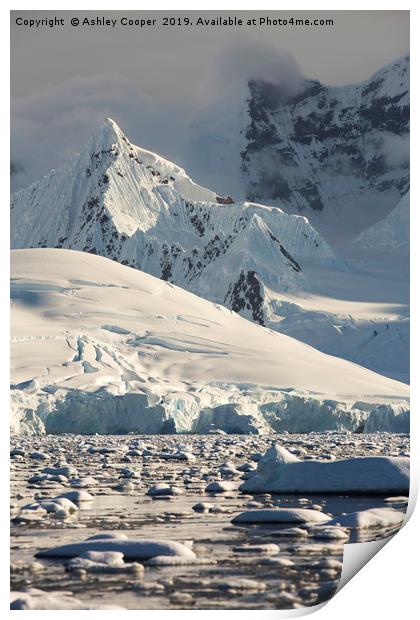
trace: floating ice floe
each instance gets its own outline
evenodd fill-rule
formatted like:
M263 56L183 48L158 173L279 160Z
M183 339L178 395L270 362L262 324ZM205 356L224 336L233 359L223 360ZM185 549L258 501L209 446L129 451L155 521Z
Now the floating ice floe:
M384 499L384 502L388 503L407 504L408 504L409 500L409 498L405 496L398 496L394 497L388 497Z
M77 478L71 478L68 482L72 487L79 488L84 488L88 487L97 486L98 484L97 480L94 478L90 476L83 476L85 477Z
M42 471L42 473L59 476L58 475L64 476L67 478L74 476L77 476L77 469L72 466L68 465L57 467L45 467Z
M37 474L28 479L28 483L42 485L43 483L54 482L63 483L67 483L67 477L60 475L54 475L43 473L45 474Z
M74 503L89 502L94 500L94 496L86 491L82 490L74 490L76 491L71 491L60 493L59 498L64 498L69 500Z
M181 488L164 483L159 483L148 489L147 494L152 497L157 496L168 496L172 495L174 496L183 494L183 490Z
M265 565L273 565L285 568L291 567L295 565L295 562L289 558L285 557L277 556L273 556L275 557L270 557L264 558L260 560L260 564Z
M341 526L354 529L388 528L401 525L403 523L405 515L401 512L391 508L372 508L372 509L345 514L332 519L329 524Z
M237 490L237 486L235 483L227 481L215 481L208 484L205 490L208 493L221 493L233 491Z
M260 554L275 555L279 553L280 549L277 544L271 543L264 544L247 544L233 547L232 550L235 553L256 554Z
M11 591L10 610L71 610L73 609L86 610L100 609L119 610L125 609L123 607L112 605L90 604L74 597L72 592L46 592L39 589L31 588L24 591Z
M240 474L240 472L232 463L228 462L221 464L219 470L222 477L227 477L236 476Z
M243 512L233 518L231 522L235 524L270 523L298 523L325 522L330 520L330 516L319 511L300 508L276 508L274 509L262 509Z
M271 532L271 536L278 536L282 538L308 538L308 531L300 527L297 526L288 528L283 528L277 531Z
M37 557L68 558L79 556L86 552L115 552L122 553L125 560L133 559L134 560L148 561L156 557L167 556L174 557L187 561L194 562L197 558L195 552L184 544L174 541L151 539L133 539L123 538L119 536L101 535L97 535L80 542L68 544L50 548L37 553Z
M21 457L25 456L25 451L21 448L17 447L11 450L10 451L10 457L12 458L18 456L18 457L23 456Z
M177 451L179 452L171 453L161 453L159 454L159 458L166 460L178 460L190 462L195 462L196 458L191 452L183 451Z
M341 527L337 526L329 526L328 522L326 526L323 525L314 527L308 532L308 536L314 539L327 540L349 540L349 532L345 529Z
M29 454L29 458L33 459L34 460L46 460L49 458L48 454L38 451L33 451Z
M189 558L181 556L157 555L143 563L147 566L158 566L162 567L167 566L179 566L191 564L192 560ZM207 565L216 563L216 561L208 558L197 558L193 560L194 564L203 564Z
M200 502L192 506L192 510L196 512L203 513L209 512L214 506L213 504L206 502Z
M40 516L44 516L51 513L57 518L65 519L78 511L78 507L69 499L65 497L56 497L56 498L41 500L24 505L21 509L22 516L33 511Z
M349 493L353 494L364 493L378 494L385 493L403 493L409 490L409 459L405 457L359 457L334 461L321 461L315 460L301 461L287 450L279 445L275 445L267 451L263 458L259 462L256 472L240 486L240 491L251 492L302 493Z
M265 583L261 581L245 578L232 578L230 579L216 580L211 584L216 587L220 590L237 591L264 591L267 587Z
M239 472L243 472L247 473L250 472L255 471L256 467L256 464L254 463L244 463L236 467Z
M78 556L71 559L67 564L67 569L71 571L78 570L83 570L94 573L133 573L138 574L144 572L144 568L142 564L135 562L128 563L124 561L124 555L122 552L110 551L106 552L90 551L85 551Z
M120 472L120 476L124 478L133 479L139 479L141 474L137 471L127 467L123 468Z

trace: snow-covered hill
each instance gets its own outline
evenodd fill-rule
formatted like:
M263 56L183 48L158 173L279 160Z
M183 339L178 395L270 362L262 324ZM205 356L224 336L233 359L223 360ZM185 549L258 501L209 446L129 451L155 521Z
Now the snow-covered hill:
M301 340L327 353L353 361L382 374L408 383L410 362L409 349L410 334L408 265L406 257L394 254L377 257L352 257L348 259L349 270L340 272L327 266L306 266L306 277L312 282L313 292L302 295L290 293L278 294L269 301L275 311L272 317L266 320L266 326ZM362 253L357 249L353 254L357 255Z
M247 202L238 203L195 184L181 168L157 155L133 145L112 120L108 119L92 136L87 146L69 167L54 171L36 183L16 193L12 199L12 248L45 247L70 248L104 256L145 271L235 310L263 324L269 296L266 289L288 291L311 287L305 279L303 266L306 261L330 261L340 263L329 246L304 217L289 215L277 209Z
M152 276L91 254L60 249L32 249L12 251L12 401L14 413L12 427L15 432L161 432L189 431L206 432L217 427L229 432L267 432L286 428L291 430L362 429L373 411L376 426L387 420L380 430L391 429L407 408L408 389L406 385L383 377L354 364L324 354L292 338L271 331L239 316L235 313Z
M256 78L241 90L231 93L199 115L192 124L190 152L185 158L194 177L224 192L233 192L240 197L280 206L290 212L305 214L328 239L347 240L381 219L396 205L409 187L409 57L403 57L378 71L368 80L359 84L333 88L311 79L305 80L301 92L293 97L285 96L279 87Z
M400 380L408 380L408 319L406 295L395 295L388 268L387 279L367 274L362 278L341 261L305 217L287 214L276 208L245 202L236 203L194 183L183 169L153 153L132 145L113 121L108 120L93 133L87 146L69 167L54 171L36 183L14 195L12 201L12 248L37 247L70 248L104 256L142 270L229 308L258 323L297 338L327 353L350 360ZM397 276L397 289L403 279Z
M373 250L378 250L391 251L405 254L409 252L410 221L410 196L408 192L386 218L361 233L353 242L353 246Z

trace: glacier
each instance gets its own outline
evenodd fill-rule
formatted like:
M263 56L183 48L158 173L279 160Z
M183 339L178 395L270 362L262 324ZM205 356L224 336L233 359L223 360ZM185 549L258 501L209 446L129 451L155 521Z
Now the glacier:
M166 433L185 432L208 433L217 428L229 433L268 434L285 429L290 431L343 430L361 432L365 430L391 430L398 418L398 432L405 432L409 414L408 387L402 383L377 374L350 362L327 355L297 340L261 326L218 304L212 303L170 283L100 256L72 250L39 248L13 251L11 261L12 345L11 367L12 432L28 434L57 433Z

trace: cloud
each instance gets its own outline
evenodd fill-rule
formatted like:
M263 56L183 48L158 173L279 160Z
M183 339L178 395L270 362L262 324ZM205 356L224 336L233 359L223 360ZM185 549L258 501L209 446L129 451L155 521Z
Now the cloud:
M227 44L222 45L209 70L200 82L192 80L188 90L168 88L166 94L152 100L135 84L127 78L117 74L103 74L90 77L73 77L25 97L12 99L11 134L11 147L15 173L11 177L12 192L23 187L66 163L83 148L91 132L108 116L114 119L123 129L134 143L157 152L178 163L188 167L187 147L191 120L207 105L226 98L228 93L238 91L251 79L256 78L274 83L287 93L294 93L301 87L302 79L298 66L290 55L282 52L270 44L243 35L237 37L233 36Z
M133 140L146 147L159 142L156 138L156 130L160 122L156 108L138 88L127 79L116 75L105 74L90 78L79 77L74 78L30 96L12 100L11 137L12 159L16 173L12 175L12 190L18 189L48 173L50 169L60 167L82 149L93 129L101 123L106 116L110 116L119 123Z
M381 149L387 164L390 166L395 167L403 166L409 163L410 159L410 140L409 133L401 136L387 132L383 134Z
M238 89L250 80L256 79L272 83L287 95L297 94L302 89L304 82L299 66L291 54L281 50L269 43L242 33L231 37L230 42L221 48L212 71L199 83L199 94L203 99L205 94L211 99L219 98L220 94Z

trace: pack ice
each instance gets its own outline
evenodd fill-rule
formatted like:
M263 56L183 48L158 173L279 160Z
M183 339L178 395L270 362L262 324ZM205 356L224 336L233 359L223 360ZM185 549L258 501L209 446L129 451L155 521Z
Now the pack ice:
M228 309L147 274L102 257L65 249L30 249L12 251L12 431L19 433L113 433L208 432L216 428L233 433L264 433L281 430L363 430L374 414L374 430L389 430L403 418L408 425L408 386L349 362L326 355L307 345L249 321Z

